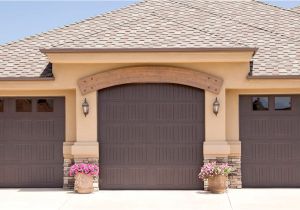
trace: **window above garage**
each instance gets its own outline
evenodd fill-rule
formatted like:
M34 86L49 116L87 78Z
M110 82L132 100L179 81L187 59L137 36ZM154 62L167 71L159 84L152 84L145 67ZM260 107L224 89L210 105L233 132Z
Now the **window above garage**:
M30 99L16 99L16 112L32 112L32 100Z
M275 96L275 110L291 110L292 104L291 106L292 102L291 96Z
M254 111L265 111L269 110L269 97L261 96L257 96L259 97L252 97L252 106Z
M52 99L38 99L37 102L37 112L53 112L53 110L54 100Z

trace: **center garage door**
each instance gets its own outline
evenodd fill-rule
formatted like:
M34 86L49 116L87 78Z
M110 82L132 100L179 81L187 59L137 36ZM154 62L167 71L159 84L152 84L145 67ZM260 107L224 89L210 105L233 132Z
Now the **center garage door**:
M196 178L200 167L203 162L204 120L204 92L201 90L185 86L169 84L130 84L104 89L99 92L99 125L100 165L101 169L100 182L100 189L200 189L203 187L201 182Z
M300 96L295 95L271 96L240 96L240 138L242 146L242 159L241 163L242 175L242 183L243 187L300 187Z
M62 187L63 183L63 143L65 136L65 113L64 98L56 98L40 97L38 98L26 97L20 98L0 98L0 187Z

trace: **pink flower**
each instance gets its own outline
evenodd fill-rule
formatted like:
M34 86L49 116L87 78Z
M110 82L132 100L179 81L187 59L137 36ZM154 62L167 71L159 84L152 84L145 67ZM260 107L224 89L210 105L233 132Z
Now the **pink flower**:
M99 167L95 164L88 164L83 163L79 164L75 164L71 166L69 173L70 176L74 176L79 173L83 173L88 175L95 176L99 174Z
M227 164L229 163L218 164L215 162L211 162L209 163L205 163L202 167L200 172L198 176L199 178L204 180L212 176L219 175L224 175L226 176L230 174L234 169Z

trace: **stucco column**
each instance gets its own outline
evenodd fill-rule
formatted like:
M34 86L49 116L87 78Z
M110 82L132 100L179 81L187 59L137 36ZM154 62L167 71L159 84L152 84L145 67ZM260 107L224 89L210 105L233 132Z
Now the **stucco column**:
M227 141L230 146L230 155L233 156L240 156L241 154L241 143L239 137L239 94L235 91L226 91L226 137Z
M205 128L204 157L204 162L208 162L215 161L219 163L225 162L228 163L235 168L234 173L229 176L229 182L228 184L230 188L241 188L242 185L241 180L241 172L240 149L240 143L238 139L238 95L228 95L224 88L220 92L216 97L216 95L208 92L206 92L205 97ZM213 103L217 96L221 107L217 116L215 116L212 110ZM207 189L207 182L204 183L204 188Z
M71 155L65 155L64 160L64 188L73 188L74 184L74 177L70 177L69 174L70 166L75 163L92 163L99 164L99 151L97 135L97 90L91 93L84 96L82 96L81 92L76 88L75 112L76 118L76 141L72 142L65 142L65 150L68 148L70 151ZM86 98L89 104L89 114L85 117L82 110L82 104L85 98ZM94 177L94 188L97 189L99 188L98 183L98 177Z
M204 157L207 158L223 157L227 157L230 152L230 148L228 143L226 139L226 97L225 90L223 87L218 95L216 95L207 91L205 93L205 132L204 153ZM217 116L213 113L213 104L216 97L217 97L220 103L220 108L219 112Z
M98 142L97 133L97 90L84 96L83 97L78 88L76 90L76 141L72 147L72 153L75 158L98 158L99 154ZM89 114L85 117L82 110L82 104L85 98L86 98L89 104Z

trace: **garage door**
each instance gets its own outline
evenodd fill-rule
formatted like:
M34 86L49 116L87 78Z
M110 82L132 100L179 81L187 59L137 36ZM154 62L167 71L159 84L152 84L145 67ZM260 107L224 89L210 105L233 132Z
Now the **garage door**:
M62 187L63 181L63 143L65 135L64 104L64 98L39 98L26 97L22 98L0 98L0 187Z
M204 120L204 91L184 86L168 84L129 84L106 89L99 92L99 126L100 160L101 173L100 178L100 189L202 189L202 184L197 178L200 166L203 162Z
M300 96L293 95L274 96L240 96L240 137L242 145L242 181L243 187L300 187L300 100Z

